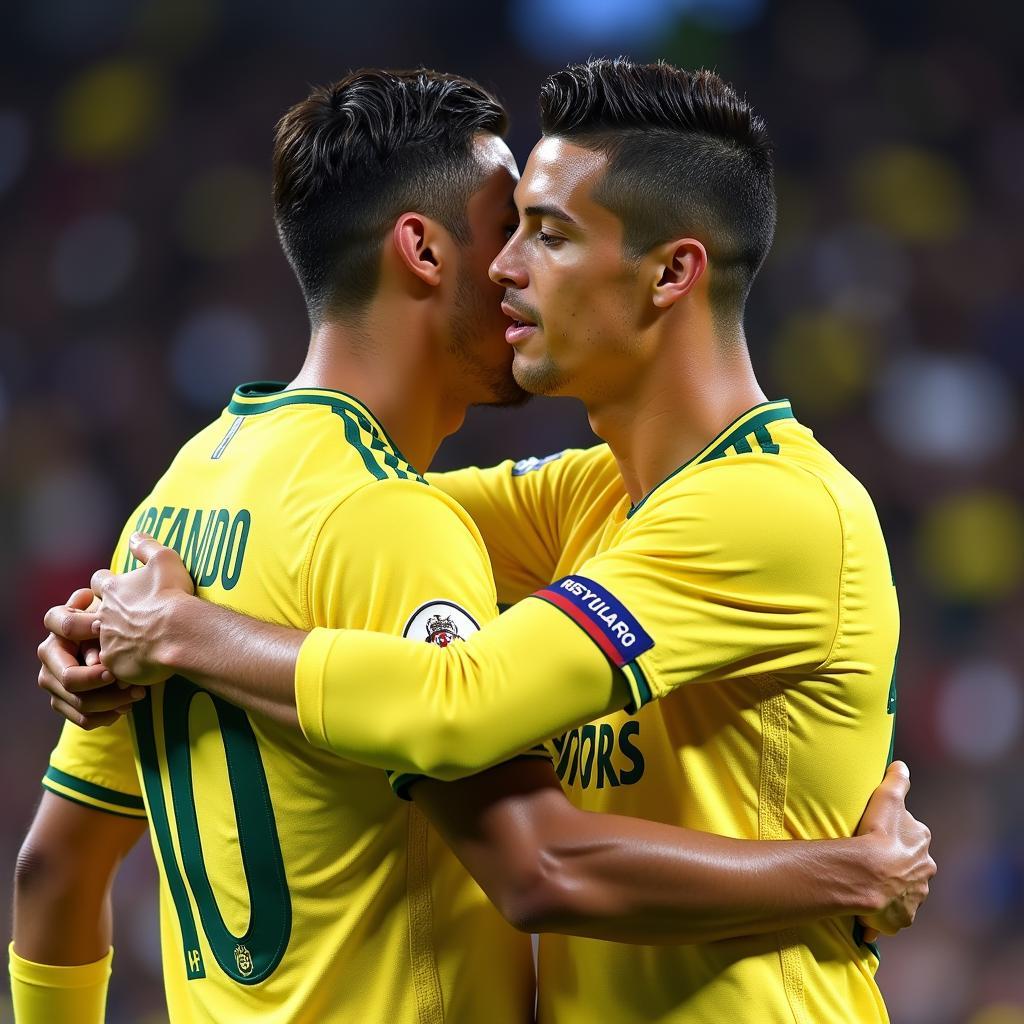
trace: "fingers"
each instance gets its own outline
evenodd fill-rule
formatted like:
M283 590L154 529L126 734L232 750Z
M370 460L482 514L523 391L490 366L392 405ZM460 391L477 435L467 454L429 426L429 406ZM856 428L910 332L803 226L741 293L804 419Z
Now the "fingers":
M109 681L109 673L100 666L93 667L75 666L65 670L59 678L43 666L38 677L38 686L51 695L51 705L67 717L67 708L79 714L90 715L128 708L136 701L145 696L145 690L139 686L126 689ZM57 709L55 702L59 702L63 708Z
M51 632L37 647L37 656L44 667L59 677L65 669L78 665L77 650L77 645L56 635Z
M61 674L55 678L62 690L68 693L86 693L104 687L113 683L113 676L100 664L92 666L83 666L77 665L65 668Z
M59 605L48 610L44 617L44 627L49 631L57 636L73 642L77 644L95 638L94 623L99 623L96 614L92 612L74 610L65 605Z
M92 593L98 598L102 599L105 585L114 578L114 574L108 569L100 569L93 573L90 583Z
M90 731L97 728L114 724L122 716L120 711L110 711L93 714L86 714L71 706L59 698L54 696L51 700L51 707L69 721L81 728Z
M84 642L81 646L80 653L80 657L84 664L88 666L94 665L100 663L100 649L98 641L94 640Z
M76 590L71 594L66 603L68 607L83 611L88 609L94 598L92 591L87 588L82 588Z
M903 761L894 761L888 766L882 785L893 797L898 798L901 802L905 800L910 787L910 774L908 766Z
M152 537L139 531L130 536L129 547L134 557L143 564L147 564L154 555L165 548Z
M128 709L146 694L141 688L134 688L130 691L126 691L112 683L94 690L78 693L69 690L52 695L81 714L92 715L122 709Z

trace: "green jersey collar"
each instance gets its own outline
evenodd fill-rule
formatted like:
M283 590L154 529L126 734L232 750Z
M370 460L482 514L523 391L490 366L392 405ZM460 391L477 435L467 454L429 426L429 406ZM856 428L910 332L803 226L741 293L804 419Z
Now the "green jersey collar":
M628 518L635 514L660 487L692 465L710 461L723 457L731 446L746 452L753 450L745 439L753 434L761 444L761 450L767 453L760 435L769 422L786 419L794 419L789 399L781 399L758 404L740 415L727 426L703 449L672 472L626 512ZM769 438L769 446L777 451L777 446L772 445Z

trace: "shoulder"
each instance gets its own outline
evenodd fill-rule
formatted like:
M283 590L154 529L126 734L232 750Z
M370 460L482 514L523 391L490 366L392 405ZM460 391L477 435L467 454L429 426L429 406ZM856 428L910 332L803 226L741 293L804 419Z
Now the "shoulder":
M838 504L824 480L812 470L788 460L769 455L750 454L709 461L665 482L632 515L633 529L661 534L666 539L673 538L688 547L703 546L720 552L726 546L740 551L758 547L764 554L790 558L795 553L839 548L841 553L842 523Z
M567 449L539 457L535 456L505 464L513 478L528 478L536 474L549 478L571 477L577 479L587 475L618 474L617 466L607 444L599 444L590 448L582 449Z
M483 543L476 525L458 501L441 489L419 479L388 478L381 480L367 480L349 493L325 506L317 533L322 537L327 531L336 538L339 533L357 547L373 546L379 542L403 549L428 544L477 548L484 552Z
M569 449L540 459L534 458L510 464L513 483L535 492L538 499L543 498L559 519L574 518L588 508L609 500L619 500L624 492L623 485L616 460L605 443L586 449Z

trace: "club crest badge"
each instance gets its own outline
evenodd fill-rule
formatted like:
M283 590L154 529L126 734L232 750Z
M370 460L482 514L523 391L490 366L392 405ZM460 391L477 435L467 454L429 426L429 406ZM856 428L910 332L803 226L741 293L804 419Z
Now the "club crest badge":
M247 977L251 975L254 969L251 954L246 946L239 944L234 948L234 954L237 968L239 972L243 977Z
M478 623L467 611L452 602L437 600L420 605L407 620L403 633L404 637L433 644L444 649L457 640L464 640L479 629Z
M452 616L443 616L435 613L428 621L426 625L427 634L426 642L435 644L440 647L447 647L453 640L462 639Z

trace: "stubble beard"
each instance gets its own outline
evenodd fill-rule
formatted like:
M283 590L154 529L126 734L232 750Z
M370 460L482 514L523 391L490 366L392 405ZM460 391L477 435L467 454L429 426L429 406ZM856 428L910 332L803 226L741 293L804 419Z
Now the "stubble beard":
M467 374L487 396L473 403L505 407L523 405L531 396L530 391L519 386L510 363L496 367L483 364L478 357L480 325L492 319L491 299L475 286L465 268L460 270L456 286L455 307L451 322L451 351Z
M517 355L513 362L512 372L516 382L521 389L532 395L550 395L565 394L564 390L571 380L570 376L556 364L549 354L545 354L540 361L529 364L522 358Z

